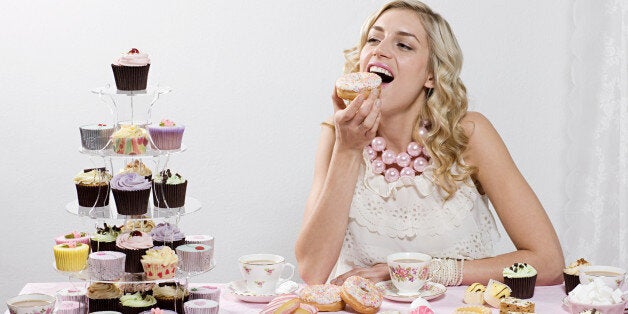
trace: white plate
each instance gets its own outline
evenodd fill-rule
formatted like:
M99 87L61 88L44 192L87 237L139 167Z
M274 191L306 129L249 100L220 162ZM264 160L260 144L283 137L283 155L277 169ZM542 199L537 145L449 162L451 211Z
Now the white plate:
M268 303L277 296L283 294L288 294L296 291L299 287L298 283L291 281L286 281L280 284L276 289L274 294L256 294L248 291L246 287L246 282L243 280L239 280L237 281L233 281L229 283L229 287L233 295L240 300L245 302L256 303Z
M380 282L375 285L383 290L383 297L390 300L400 302L411 302L419 297L429 300L440 297L440 296L444 295L447 289L444 285L437 283L427 282L421 290L417 294L408 296L404 295L399 295L397 288L393 285L392 281L388 281Z

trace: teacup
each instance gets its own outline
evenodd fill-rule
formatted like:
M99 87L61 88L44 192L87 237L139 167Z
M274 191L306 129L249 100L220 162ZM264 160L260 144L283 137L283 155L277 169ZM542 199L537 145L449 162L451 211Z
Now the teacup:
M567 297L566 300L566 304L572 314L578 314L593 308L597 309L600 313L609 314L623 314L625 306L628 305L627 299L622 302L614 304L604 305L594 304L596 305L576 302Z
M55 306L56 298L52 296L44 294L34 293L30 294L19 295L9 299L6 303L10 313L13 314L31 314L35 313L42 314L48 314L52 313Z
M250 254L239 257L239 261L240 271L246 283L247 290L252 293L260 295L270 295L275 294L275 290L278 285L292 278L295 270L295 266L286 262L282 256L271 254ZM290 274L286 277L281 277L284 269L290 269Z
M626 270L617 267L609 266L584 266L580 268L579 273L580 283L585 284L592 282L596 278L600 278L608 286L613 289L621 288L626 278Z
M432 257L426 254L410 252L401 252L388 255L387 262L392 283L397 289L399 295L404 295L408 296L418 294L419 290L423 287L428 280L429 274L429 265Z

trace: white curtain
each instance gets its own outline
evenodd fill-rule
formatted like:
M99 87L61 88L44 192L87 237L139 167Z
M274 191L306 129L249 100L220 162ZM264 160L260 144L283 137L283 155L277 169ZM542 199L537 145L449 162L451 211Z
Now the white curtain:
M572 89L569 95L567 129L569 140L566 156L567 177L566 182L567 203L564 209L564 227L561 237L567 263L583 256L596 264L628 267L628 52L627 48L628 34L628 0L575 0L573 11L574 31L571 46L573 62L571 67Z

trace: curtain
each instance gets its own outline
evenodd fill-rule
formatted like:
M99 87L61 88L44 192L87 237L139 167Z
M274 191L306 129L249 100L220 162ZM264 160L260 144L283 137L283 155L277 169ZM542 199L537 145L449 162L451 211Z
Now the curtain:
M628 0L575 0L573 10L574 31L571 43L572 59L571 69L572 87L568 97L567 126L568 140L566 156L566 187L567 201L564 210L564 229L560 235L567 264L582 256L595 264L628 267L628 58L627 44L628 36Z

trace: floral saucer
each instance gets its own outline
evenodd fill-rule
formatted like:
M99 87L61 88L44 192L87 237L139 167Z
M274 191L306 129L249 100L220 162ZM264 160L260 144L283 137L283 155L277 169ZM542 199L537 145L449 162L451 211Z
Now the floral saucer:
M375 285L383 291L383 297L390 300L400 302L411 302L419 297L421 297L426 300L434 299L444 295L447 289L444 285L438 283L428 282L421 288L417 294L413 295L399 295L397 289L392 282L393 281L388 281L380 282Z
M295 292L299 287L297 283L289 280L282 283L278 285L276 289L274 294L256 294L248 291L245 280L239 280L237 281L233 281L228 284L228 286L234 296L240 300L245 302L256 303L268 303L277 296L283 294L287 294Z

